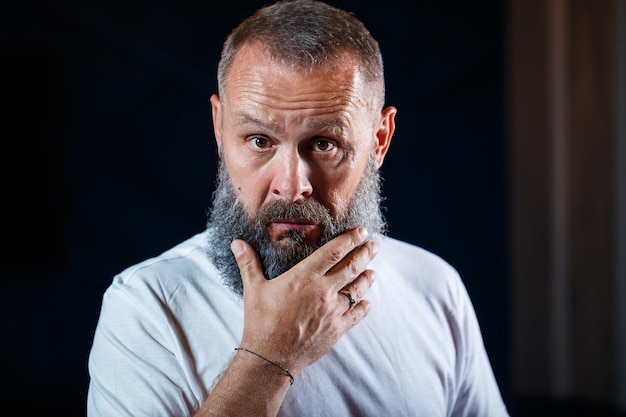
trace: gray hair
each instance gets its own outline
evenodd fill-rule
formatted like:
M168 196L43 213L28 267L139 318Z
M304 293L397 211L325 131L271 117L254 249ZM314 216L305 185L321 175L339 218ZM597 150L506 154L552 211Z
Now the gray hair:
M345 11L316 0L283 0L260 9L237 26L228 37L223 48L218 69L218 86L220 95L224 95L226 81L237 53L245 44L262 44L272 59L291 67L310 71L318 68L327 69L329 65L347 56L354 59L366 81L373 83L379 93L378 101L381 107L384 100L384 77L382 56L377 42L359 19Z

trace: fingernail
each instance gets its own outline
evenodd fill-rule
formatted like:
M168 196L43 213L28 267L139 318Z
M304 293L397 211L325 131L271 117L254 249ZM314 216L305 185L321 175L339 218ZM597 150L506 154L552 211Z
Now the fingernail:
M367 237L368 233L367 229L361 226L360 226L358 230L359 234L359 236L363 239Z
M237 257L240 255L244 252L244 249L243 245L240 241L234 240L231 244L230 246L231 250L235 257Z
M376 255L379 251L379 247L377 243L373 241L372 250L373 255Z

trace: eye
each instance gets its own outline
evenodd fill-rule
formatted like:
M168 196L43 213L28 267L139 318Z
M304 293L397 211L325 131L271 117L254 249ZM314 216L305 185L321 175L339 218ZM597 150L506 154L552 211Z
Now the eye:
M265 149L269 147L270 147L270 141L266 138L259 136L254 136L249 139L249 142L252 146L253 147L257 149Z
M314 150L318 152L328 152L334 149L335 148L335 144L330 141L326 140L316 140L314 144Z

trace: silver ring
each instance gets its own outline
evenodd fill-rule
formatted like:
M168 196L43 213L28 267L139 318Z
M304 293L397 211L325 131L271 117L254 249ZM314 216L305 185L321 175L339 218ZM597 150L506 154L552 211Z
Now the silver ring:
M341 290L340 293L345 295L349 300L350 305L350 309L351 309L357 304L357 300L347 291L345 290Z

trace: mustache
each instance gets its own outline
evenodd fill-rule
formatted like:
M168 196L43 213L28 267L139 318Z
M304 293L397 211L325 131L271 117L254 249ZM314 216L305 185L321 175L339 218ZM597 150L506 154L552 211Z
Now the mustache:
M310 222L327 226L332 223L332 216L330 210L321 203L312 199L307 199L302 201L292 202L277 200L267 203L260 207L257 213L256 224L265 228L273 221L280 219L292 219L305 220Z

